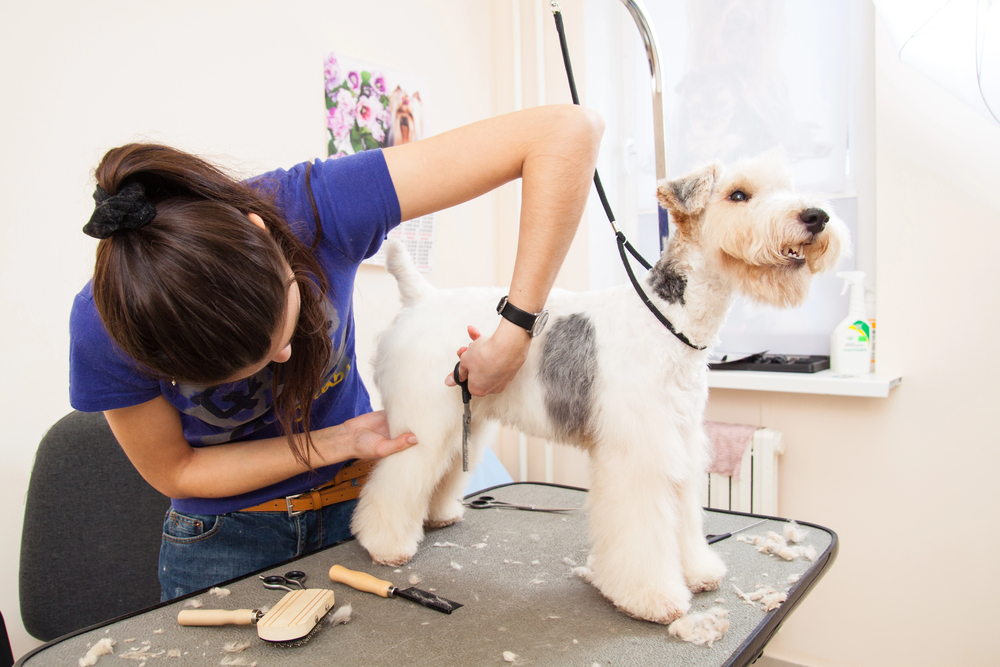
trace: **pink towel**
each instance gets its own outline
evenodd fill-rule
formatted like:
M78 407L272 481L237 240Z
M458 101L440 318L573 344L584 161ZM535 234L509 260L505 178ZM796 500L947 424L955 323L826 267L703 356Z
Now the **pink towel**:
M709 421L704 421L705 431L711 444L712 460L708 472L729 476L738 482L742 458L758 427L750 425L722 423Z

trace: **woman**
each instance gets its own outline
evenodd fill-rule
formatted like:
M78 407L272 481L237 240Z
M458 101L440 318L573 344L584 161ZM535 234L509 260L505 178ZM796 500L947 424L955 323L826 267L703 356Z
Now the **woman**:
M358 263L375 253L386 233L400 222L464 202L518 177L522 178L522 204L517 255L509 295L509 303L533 314L541 310L580 220L594 170L603 123L593 113L572 105L538 108L490 119L410 144L279 170L241 184L195 156L162 146L134 144L111 150L97 169L96 209L84 231L100 238L93 281L76 298L71 319L71 402L77 410L103 411L119 443L144 479L171 499L160 556L160 577L165 601L350 537L348 523L366 467L351 461L377 459L417 444L412 434L390 435L382 412L374 412L356 368L351 297ZM531 338L524 329L503 318L489 338L470 328L471 343L460 350L460 374L475 396L502 391L524 361Z

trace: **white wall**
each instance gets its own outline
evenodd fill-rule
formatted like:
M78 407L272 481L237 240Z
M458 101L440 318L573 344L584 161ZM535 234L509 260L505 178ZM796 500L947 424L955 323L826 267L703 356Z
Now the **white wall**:
M996 516L1000 443L991 419L1000 397L995 381L1000 363L992 351L1000 317L1000 269L989 251L1000 239L1000 127L955 100L939 86L898 62L886 32L879 24L876 42L876 257L878 294L877 351L879 369L903 375L903 382L886 400L713 390L707 414L711 419L765 425L784 432L788 450L781 460L780 514L818 523L838 532L841 542L839 559L768 647L767 655L806 665L996 665L993 601L1000 592L995 553L1000 546Z
M433 129L439 131L493 115L493 59L492 4L457 0L353 2L334 0L283 3L261 0L178 1L153 3L106 0L94 3L41 1L0 3L0 152L0 313L0 420L8 429L0 447L0 502L5 539L0 544L0 607L11 634L16 658L36 644L21 627L17 588L18 554L24 499L35 447L47 428L68 411L68 317L72 298L92 272L95 243L79 231L92 212L93 169L107 148L132 140L154 139L217 158L247 174L324 155L323 54L340 51L428 79L431 87L425 96ZM484 199L439 215L436 284L492 284L495 265L489 252L473 256L460 249L492 247L492 200ZM396 305L395 290L381 269L364 267L358 285L359 357L366 372L370 348L365 336L382 328Z

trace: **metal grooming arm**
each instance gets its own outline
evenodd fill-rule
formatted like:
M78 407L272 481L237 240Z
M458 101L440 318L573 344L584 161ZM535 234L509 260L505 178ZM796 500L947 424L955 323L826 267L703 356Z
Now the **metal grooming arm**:
M646 8L642 0L621 0L633 18L642 38L650 68L653 111L653 127L656 179L658 181L666 177L665 148L665 122L663 108L663 85L659 51L659 43L654 29L649 20ZM658 207L659 234L661 250L665 247L669 232L667 211Z

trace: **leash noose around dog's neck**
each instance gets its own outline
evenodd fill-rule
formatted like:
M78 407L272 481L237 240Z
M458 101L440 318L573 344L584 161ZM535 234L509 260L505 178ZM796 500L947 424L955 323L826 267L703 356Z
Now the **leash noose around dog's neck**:
M706 346L696 346L682 333L678 332L667 318L659 310L646 294L633 272L626 254L626 249L649 271L652 267L628 241L615 222L615 218L605 193L598 173L595 168L594 182L602 204L615 233L620 256L624 267L632 285L641 300L662 325L683 343L696 351L704 350ZM551 0L550 5L554 17L573 103L579 105L579 98L576 87L560 7L556 0Z

